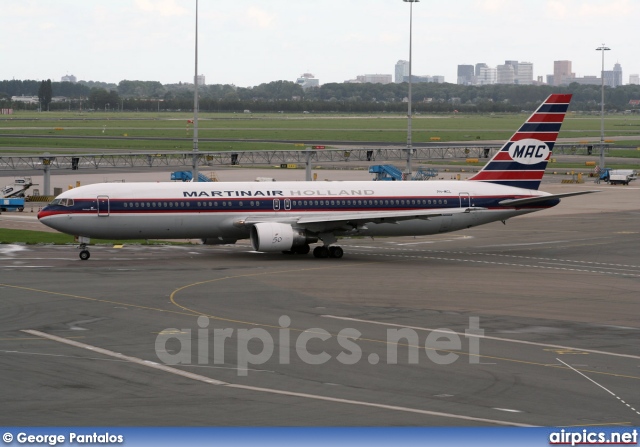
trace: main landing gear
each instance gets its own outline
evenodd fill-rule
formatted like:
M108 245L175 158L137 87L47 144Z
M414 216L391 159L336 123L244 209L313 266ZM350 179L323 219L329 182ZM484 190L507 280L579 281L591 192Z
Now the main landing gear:
M331 246L321 245L315 247L313 251L314 257L319 258L342 258L344 253L343 249L338 246ZM310 246L307 244L299 246L296 246L291 250L281 252L284 254L291 255L297 254L302 255L307 255L310 251Z
M343 249L339 246L331 246L327 247L326 245L321 245L323 246L318 246L314 248L313 253L314 257L319 258L342 258L344 253Z

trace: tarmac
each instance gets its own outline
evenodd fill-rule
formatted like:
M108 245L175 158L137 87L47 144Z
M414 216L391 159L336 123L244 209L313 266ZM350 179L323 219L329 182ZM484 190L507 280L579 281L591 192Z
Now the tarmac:
M309 256L254 253L245 240L231 246L155 245L94 246L90 261L80 261L75 246L0 244L0 376L3 403L0 414L3 425L198 426L509 426L640 425L640 185L561 184L556 176L546 176L541 189L554 193L599 188L599 193L568 198L552 209L463 231L425 237L343 239L343 259L317 259ZM0 227L45 230L28 209L23 213L0 214ZM323 171L330 180L371 178L365 171ZM244 179L277 176L242 169ZM303 171L277 170L278 175L304 176ZM224 171L218 172L222 180L236 180Z

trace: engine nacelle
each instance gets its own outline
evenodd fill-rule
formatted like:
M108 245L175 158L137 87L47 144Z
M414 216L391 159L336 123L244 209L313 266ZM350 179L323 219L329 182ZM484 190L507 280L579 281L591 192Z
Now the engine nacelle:
M250 238L253 249L262 252L271 252L290 251L293 247L303 245L310 243L317 242L318 238L307 235L306 231L302 229L294 229L291 225L273 222L264 222L253 225L250 231Z

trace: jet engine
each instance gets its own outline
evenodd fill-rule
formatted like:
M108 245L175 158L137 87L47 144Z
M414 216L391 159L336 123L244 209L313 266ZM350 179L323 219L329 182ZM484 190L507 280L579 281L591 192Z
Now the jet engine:
M253 225L250 231L250 238L253 249L262 252L273 252L290 251L296 247L304 246L318 241L318 238L307 234L306 230L293 228L292 225L273 222L264 222Z

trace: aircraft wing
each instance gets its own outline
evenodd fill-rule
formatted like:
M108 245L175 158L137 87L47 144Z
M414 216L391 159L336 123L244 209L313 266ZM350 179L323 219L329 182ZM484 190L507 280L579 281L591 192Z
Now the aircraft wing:
M485 209L483 208L457 208L453 209L425 210L390 211L368 212L337 214L318 214L310 216L270 216L262 218L258 216L246 219L241 223L244 225L251 225L262 222L273 222L288 223L297 227L305 228L317 232L327 232L342 229L350 229L362 227L369 223L388 223L393 224L403 220L422 219L427 220L431 218L462 213L469 213L475 210Z
M550 200L573 196L601 192L598 190L590 190L586 191L556 194L541 196L525 198L517 199L508 199L500 201L498 205L505 206L517 206L533 204L543 202Z

